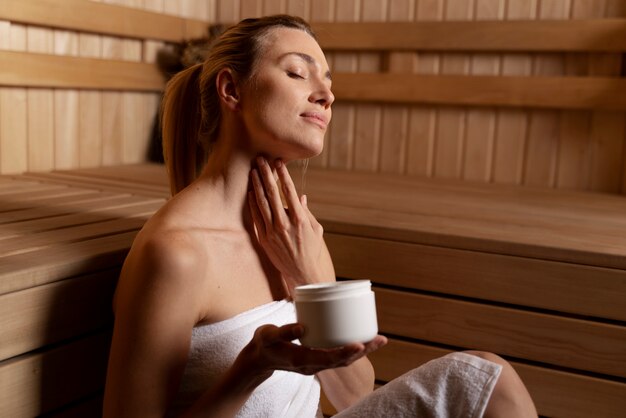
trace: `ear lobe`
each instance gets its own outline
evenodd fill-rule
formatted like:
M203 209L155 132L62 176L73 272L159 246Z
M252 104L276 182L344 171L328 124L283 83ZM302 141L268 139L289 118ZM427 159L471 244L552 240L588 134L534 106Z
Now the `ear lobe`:
M240 99L238 87L234 76L231 70L227 68L224 68L218 74L216 80L216 89L221 102L233 111L237 109Z

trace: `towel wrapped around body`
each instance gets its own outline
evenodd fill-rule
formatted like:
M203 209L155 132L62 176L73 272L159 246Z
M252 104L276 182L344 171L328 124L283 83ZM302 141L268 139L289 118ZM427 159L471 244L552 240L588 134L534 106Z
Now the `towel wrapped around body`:
M232 364L245 345L251 340L256 329L262 325L271 324L278 326L296 322L294 304L284 300L271 302L252 309L221 322L195 327L192 332L191 346L180 389L168 416L175 416L195 402ZM320 387L318 380L313 376L307 376L287 371L275 371L272 376L256 388L237 415L242 418L322 417L319 409Z
M449 418L456 417L478 418L482 416L486 407L501 370L500 365L466 353L453 353L416 368L378 389L349 408L335 415L334 418L415 417ZM218 323L194 327L188 360L178 395L168 413L168 417L176 416L196 401L233 363L238 354L251 339L256 329L261 325L272 324L279 326L297 321L293 303L285 301L275 301L255 308ZM240 418L322 418L319 407L320 385L317 378L284 371L276 371L254 391L236 416Z

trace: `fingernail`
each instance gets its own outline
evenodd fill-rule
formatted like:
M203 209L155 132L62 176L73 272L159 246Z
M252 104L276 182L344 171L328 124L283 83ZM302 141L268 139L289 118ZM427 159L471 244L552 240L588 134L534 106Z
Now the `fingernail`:
M276 167L278 168L282 167L282 161L279 159L277 159L276 162Z

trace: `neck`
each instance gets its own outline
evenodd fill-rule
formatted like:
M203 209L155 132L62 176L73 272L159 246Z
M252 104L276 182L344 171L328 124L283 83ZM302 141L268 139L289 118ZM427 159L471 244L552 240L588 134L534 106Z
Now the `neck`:
M214 144L202 173L194 184L196 191L202 194L202 198L220 209L211 212L212 220L217 222L227 230L251 230L252 223L247 198L247 193L251 188L249 175L254 163L257 153L242 141L234 138L245 138L245 133L233 133L225 132Z

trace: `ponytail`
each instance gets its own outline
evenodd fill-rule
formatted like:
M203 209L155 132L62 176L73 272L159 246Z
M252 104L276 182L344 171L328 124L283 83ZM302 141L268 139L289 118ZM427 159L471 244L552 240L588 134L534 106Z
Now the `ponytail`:
M177 74L168 82L162 104L161 111L161 122L163 138L163 152L171 189L172 196L179 192L197 178L206 160L206 151L199 140L202 130L201 99L199 80L202 69L202 64L197 64Z

